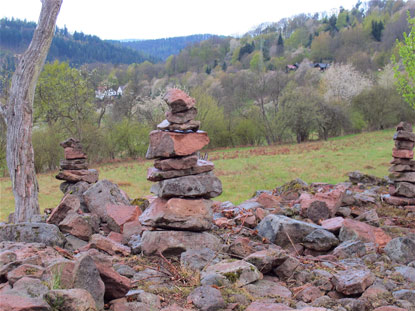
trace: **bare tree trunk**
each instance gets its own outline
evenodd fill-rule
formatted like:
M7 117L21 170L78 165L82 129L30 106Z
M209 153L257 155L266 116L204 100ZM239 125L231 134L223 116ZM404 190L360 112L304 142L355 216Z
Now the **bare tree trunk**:
M15 72L13 75L9 98L5 107L0 107L0 110L5 118L7 126L7 135L6 158L9 171L12 183L13 192L15 199L15 222L20 222L29 221L34 214L39 214L38 193L38 185L35 172L34 163L34 156L32 144L33 110L33 105L35 89L38 78L42 69L53 38L56 20L63 0L41 0L42 7L37 27L32 40L27 50L21 57Z

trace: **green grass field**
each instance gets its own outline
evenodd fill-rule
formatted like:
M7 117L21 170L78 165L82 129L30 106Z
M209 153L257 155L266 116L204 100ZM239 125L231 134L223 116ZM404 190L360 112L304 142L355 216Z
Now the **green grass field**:
M223 193L217 200L224 201L229 200L236 204L241 202L251 197L255 190L264 189L272 189L296 178L300 178L308 182L322 182L335 183L347 180L346 172L357 170L381 177L387 175L393 146L393 130L380 131L334 138L326 142L314 142L299 144L265 147L249 147L209 151L209 159L215 163L215 173L221 180L223 184ZM100 179L108 179L117 184L132 198L150 194L149 190L152 183L146 180L146 169L152 165L152 161L135 161L104 164L94 168L99 169ZM56 171L38 175L40 189L39 202L42 209L56 207L63 195L59 189L60 182L54 178ZM0 220L5 220L7 216L15 208L10 179L3 177L0 181Z

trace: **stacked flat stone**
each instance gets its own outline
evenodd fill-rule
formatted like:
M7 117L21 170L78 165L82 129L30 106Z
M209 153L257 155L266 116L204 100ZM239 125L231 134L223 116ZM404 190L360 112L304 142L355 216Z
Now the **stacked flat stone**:
M60 180L64 180L66 183L73 184L82 181L89 183L96 183L98 180L98 171L94 169L88 169L87 156L83 151L81 145L79 141L73 138L70 138L60 143L60 146L64 148L64 153L65 159L60 162L60 171L55 177Z
M213 174L214 163L199 159L196 153L209 143L208 133L198 130L201 122L193 120L197 113L195 106L195 100L179 89L169 89L164 98L170 109L166 114L166 119L158 125L158 130L150 132L150 141L146 158L155 159L154 167L149 168L147 177L149 181L158 182L150 189L157 197L140 217L140 221L143 225L160 229L192 231L205 231L210 229L212 225L212 203L210 199L220 195L222 191L222 185L219 179Z
M415 141L415 135L413 132L411 124L402 121L397 127L397 131L394 136L395 143L395 147L393 150L393 160L391 161L392 167L388 170L391 172L390 177L394 184L390 188L390 196L387 200L390 204L397 205L411 205L415 204L415 162L413 159L414 154L413 152Z

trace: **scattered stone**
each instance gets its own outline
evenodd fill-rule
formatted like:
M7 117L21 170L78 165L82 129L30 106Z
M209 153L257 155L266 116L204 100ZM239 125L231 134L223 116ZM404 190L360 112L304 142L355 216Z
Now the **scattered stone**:
M99 310L103 309L104 305L104 299L105 287L104 283L101 278L98 269L90 255L86 254L83 255L76 261L73 273L73 286L76 288L84 289L90 293L94 300L96 304L96 308Z
M293 244L302 243L304 238L313 231L317 229L321 229L321 227L317 225L308 223L290 218L285 216L279 215L268 215L258 224L257 229L259 235L266 238L271 242L276 244L282 247L286 247L291 245L290 238Z
M55 246L63 247L66 241L64 235L59 231L58 227L52 224L40 223L20 223L16 224L10 224L0 225L0 241L26 242L27 243L43 243L49 246Z
M362 173L358 171L348 172L347 174L351 183L355 184L359 184L376 185L386 185L386 180L375 176Z
M15 282L24 277L28 277L40 279L44 271L42 267L30 264L23 264L18 267L7 273L7 279L10 285L13 285Z
M177 231L145 231L142 236L141 243L141 248L145 255L152 255L161 253L165 256L176 256L189 249L196 249L209 248L216 251L221 249L222 245L221 241L213 235L205 232L201 233L197 232Z
M219 262L218 256L219 255L212 250L208 248L198 250L190 249L182 253L180 257L180 262L182 266L195 270L201 271L207 266Z
M247 285L243 287L252 295L257 298L288 298L288 299L292 297L292 293L288 288L277 283L269 280L259 280L255 282Z
M45 301L41 299L22 297L22 296L6 294L0 294L0 310L15 311L29 311L33 310L40 311L51 311L50 307Z
M136 255L141 253L142 249L141 248L141 236L138 234L134 234L136 235L133 235L129 238L128 243L127 243L131 250L131 253Z
M306 286L305 288L296 294L296 298L301 300L304 302L309 303L313 302L318 298L324 295L323 294L323 293L318 287L314 286Z
M415 304L415 290L411 290L403 289L393 292L392 294L395 299L405 300L411 302L409 303Z
M125 223L138 220L138 218L141 214L141 210L137 206L121 204L106 204L106 213L108 217L105 217L111 229L112 229L116 232L123 232L123 227Z
M355 257L361 257L367 254L366 246L365 245L362 241L358 240L349 240L343 242L339 245L333 250L333 255L341 259Z
M343 243L343 241L359 239L365 242L371 242L376 244L380 247L384 247L391 239L389 235L388 235L380 228L374 227L369 225L362 222L357 221L349 219L344 219L342 227L340 230L339 238Z
M248 256L244 258L244 261L248 262L256 266L258 270L264 274L268 273L278 266L282 264L288 257L287 253L281 249L273 249L269 249L260 251L253 253Z
M300 264L300 261L294 257L290 256L283 262L283 263L273 270L276 275L281 278L289 278L294 272Z
M88 245L92 248L97 248L95 249L101 250L111 255L115 255L118 254L122 255L127 256L131 253L131 249L129 247L125 246L99 234L94 234L90 237L90 241Z
M56 290L51 290L45 295L45 299L48 303L54 310L77 311L98 311L96 307L95 300L87 290L79 288L72 288L74 289Z
M307 209L307 217L313 221L314 223L319 224L324 220L330 218L331 214L331 212L328 207L326 203L327 202L315 200L317 201L313 201Z
M336 233L340 230L343 225L344 218L342 217L334 217L336 218L332 218L324 220L321 223L322 228L331 232Z
M192 303L199 309L203 311L213 311L223 309L226 305L221 293L218 289L205 285L206 286L201 286L197 288L191 292L187 299L188 303Z
M69 212L77 212L80 208L80 200L78 196L70 194L66 194L63 198L57 207L53 209L51 214L50 215L47 220L47 223L58 225L67 216Z
M411 236L399 237L392 240L385 246L384 250L387 255L393 260L398 263L407 264L410 262L415 260L415 235L409 235Z
M247 307L246 311L284 311L295 310L285 305L280 303L268 302L254 301Z
M209 266L204 273L216 273L220 274L224 276L232 283L237 287L241 287L248 284L256 281L262 278L262 273L253 265L247 262L241 260L233 261L228 260L224 260L216 264Z
M107 216L107 205L110 204L119 205L117 204L125 205L129 205L129 200L127 196L119 189L117 185L107 180L100 180L86 191L84 192L83 196L85 203L87 207L90 212L99 216L103 219Z
M75 213L69 213L63 221L60 221L59 228L62 232L71 234L71 235L83 240L87 242L94 231L91 223L92 221L90 216L86 216Z
M337 291L345 295L349 295L360 294L364 292L366 288L373 284L375 277L371 272L367 270L348 269L346 270L337 272L333 277L332 281Z
M114 266L113 267L116 272L121 275L128 278L132 278L135 274L136 272L134 269L127 265L123 264L114 264Z
M303 241L303 245L307 248L318 251L327 251L331 249L339 244L339 241L336 236L332 233L326 230L322 229L316 229L306 236Z

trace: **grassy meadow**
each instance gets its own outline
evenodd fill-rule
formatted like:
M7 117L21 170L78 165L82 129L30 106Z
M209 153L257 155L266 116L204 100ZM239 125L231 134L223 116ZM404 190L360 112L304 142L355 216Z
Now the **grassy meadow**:
M216 199L222 201L228 200L237 204L251 197L255 190L264 189L272 189L296 178L300 178L308 182L322 182L335 183L347 180L346 172L357 170L381 177L387 175L393 146L393 130L380 131L334 138L326 142L321 141L298 144L264 147L246 147L209 151L209 159L215 163L215 173L221 180L223 184L223 194ZM117 184L132 198L148 195L152 183L146 180L146 169L152 165L152 161L134 161L103 164L92 168L99 169L99 179L107 179ZM56 207L63 195L59 189L61 181L55 180L56 171L37 175L40 188L39 202L42 209ZM0 220L5 220L7 216L15 208L10 179L6 178L0 178Z

